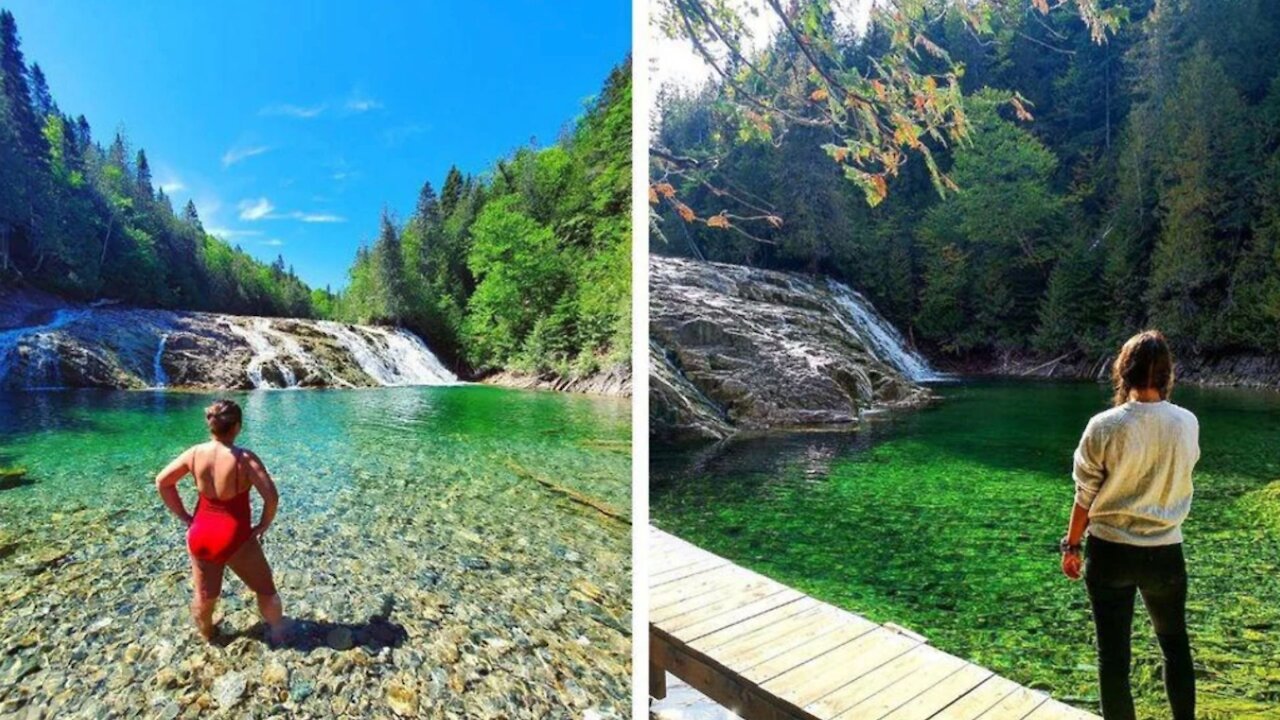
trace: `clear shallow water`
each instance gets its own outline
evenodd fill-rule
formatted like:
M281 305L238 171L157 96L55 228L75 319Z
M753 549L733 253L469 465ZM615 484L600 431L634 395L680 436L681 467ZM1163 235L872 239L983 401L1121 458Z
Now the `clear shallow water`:
M537 483L538 477L624 511L630 508L629 401L471 386L232 394L247 412L240 444L259 453L273 473L282 495L280 512L264 544L289 614L304 621L292 646L273 650L256 640L253 598L229 576L222 606L224 645L198 643L187 617L188 568L182 527L161 506L151 479L177 452L203 439L202 409L214 396L194 393L63 392L0 394L0 466L27 467L30 483L0 491L0 654L0 710L43 704L91 715L115 705L192 714L205 704L216 708L219 678L233 672L247 682L235 706L261 715L283 711L321 716L343 711L388 714L393 700L465 715L505 713L514 717L577 716L590 707L607 715L627 713L630 694L630 526L575 503ZM350 632L355 649L333 650L333 630ZM195 490L187 481L182 492L190 508Z
M1068 582L1060 573L1055 543L1063 534L1072 500L1070 458L1088 417L1106 407L1108 390L1092 383L982 381L938 385L942 403L918 412L882 417L856 433L768 434L673 454L652 449L651 516L658 526L813 595L882 622L894 621L924 634L935 645L1092 710L1097 708L1091 619L1083 584ZM1200 416L1203 457L1197 469L1195 506L1185 528L1191 583L1190 619L1202 718L1276 717L1280 708L1280 484L1266 487L1280 479L1280 393L1179 387L1174 399ZM1166 718L1156 646L1141 610L1136 621L1134 682L1141 717Z

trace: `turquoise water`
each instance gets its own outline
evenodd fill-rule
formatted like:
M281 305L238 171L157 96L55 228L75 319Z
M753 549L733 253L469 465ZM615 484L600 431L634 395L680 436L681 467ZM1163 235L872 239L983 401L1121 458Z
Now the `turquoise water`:
M188 573L183 530L159 502L151 478L186 446L204 440L202 408L215 396L200 393L80 391L0 395L0 465L27 468L27 482L0 492L0 646L25 662L0 661L0 697L0 711L41 704L93 713L93 702L189 711L211 702L218 677L236 671L249 678L241 705L266 712L385 712L388 698L410 696L462 714L579 715L588 708L613 716L627 712L630 693L630 527L540 484L538 478L625 513L630 507L630 401L468 386L352 390L231 393L245 409L245 430L238 443L260 454L281 489L280 512L264 544L289 614L303 620L296 646L271 650L251 636L257 620L251 594L229 577L221 614L227 646L199 644L187 621ZM356 648L334 650L327 635L338 626L353 632ZM154 686L156 667L188 665L165 687ZM279 663L290 677L282 686L258 677ZM185 481L182 492L190 508L195 490ZM113 688L110 701L93 689Z
M927 636L933 644L1084 707L1097 709L1092 628L1084 587L1061 576L1056 545L1065 528L1072 501L1071 455L1089 416L1107 407L1108 389L1092 383L977 381L938 385L941 403L920 411L884 416L855 432L764 434L679 453L652 449L651 514L656 525L815 596L882 622L897 622ZM1190 621L1198 671L1202 718L1276 717L1280 702L1280 420L1280 393L1180 387L1173 398L1200 416L1203 457L1197 469L1194 508L1185 529L1191 577ZM1135 689L1143 718L1166 718L1157 651L1141 610L1135 640Z

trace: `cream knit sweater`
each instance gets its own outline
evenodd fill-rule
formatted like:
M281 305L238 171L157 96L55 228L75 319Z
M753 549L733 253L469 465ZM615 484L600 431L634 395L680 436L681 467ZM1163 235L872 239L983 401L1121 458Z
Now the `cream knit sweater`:
M1152 546L1182 542L1181 524L1188 514L1192 499L1192 471L1200 456L1198 420L1192 412L1166 401L1146 402L1131 401L1094 416L1089 422L1074 456L1075 503L1089 510L1089 533L1103 540L1133 545Z

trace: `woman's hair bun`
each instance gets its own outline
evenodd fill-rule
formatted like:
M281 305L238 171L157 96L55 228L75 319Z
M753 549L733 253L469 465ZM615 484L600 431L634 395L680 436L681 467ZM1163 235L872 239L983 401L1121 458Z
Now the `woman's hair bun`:
M234 401L227 399L219 399L205 409L205 418L209 431L215 435L224 435L242 422L242 412L240 406Z

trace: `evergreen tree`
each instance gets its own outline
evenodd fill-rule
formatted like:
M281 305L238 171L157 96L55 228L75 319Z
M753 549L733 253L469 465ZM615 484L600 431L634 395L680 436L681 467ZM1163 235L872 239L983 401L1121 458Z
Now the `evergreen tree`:
M137 197L148 201L152 199L154 195L154 190L152 186L151 173L144 149L139 149L137 153L135 162L136 174L135 181L137 189Z
M461 173L456 166L451 166L446 176L441 194L440 203L442 214L449 215L455 211L462 196L464 181Z
M202 233L204 232L203 226L198 215L197 209L193 201L189 199L183 210L182 219L183 222Z
M36 118L39 122L48 116L57 112L57 107L50 92L44 72L38 63L33 63L31 70L31 91L33 108Z

